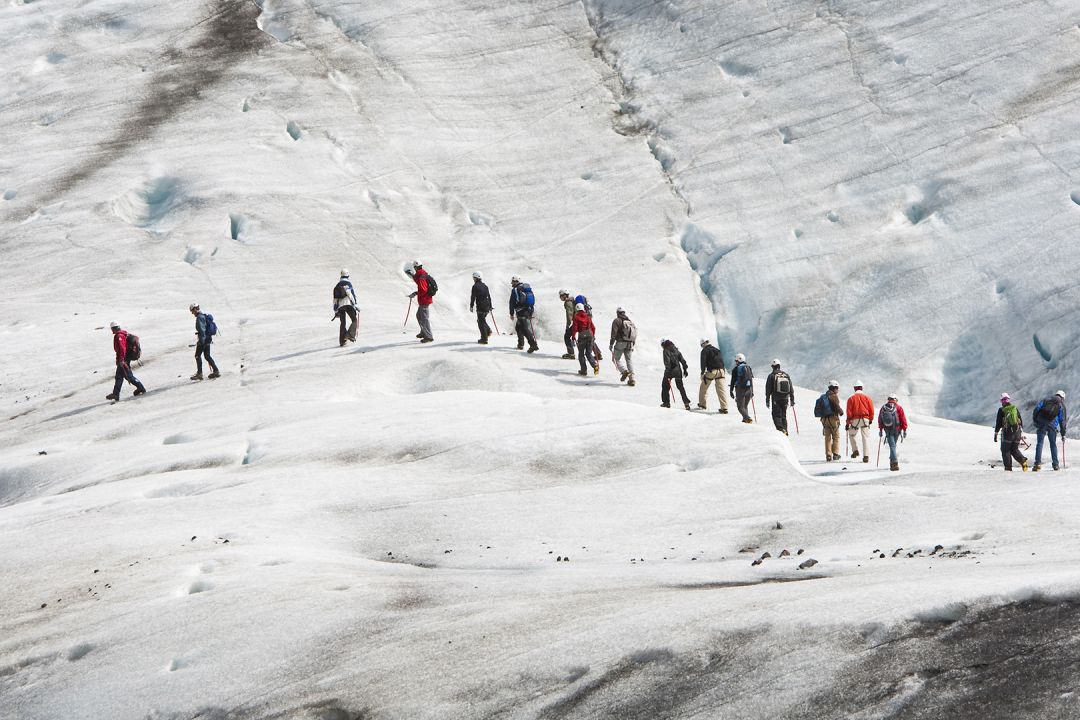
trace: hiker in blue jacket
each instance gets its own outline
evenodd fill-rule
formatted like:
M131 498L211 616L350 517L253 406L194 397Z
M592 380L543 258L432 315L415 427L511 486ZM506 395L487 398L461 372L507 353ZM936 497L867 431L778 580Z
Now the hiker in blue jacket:
M749 413L748 408L753 396L753 373L743 354L739 353L735 357L736 364L731 371L731 378L729 386L730 396L736 400L737 408L742 417L742 422L749 424L753 422Z
M210 347L216 327L206 314L201 312L200 306L196 303L189 305L189 310L195 317L195 330L197 337L195 356L197 371L190 379L194 381L199 381L203 379L203 368L202 359L205 358L211 369L209 379L214 379L220 377L219 369L210 354Z
M1049 436L1052 465L1053 470L1060 470L1057 447L1057 438L1059 431L1064 439L1067 427L1067 412L1065 402L1066 393L1062 390L1058 390L1055 394L1038 402L1033 411L1033 421L1036 427L1037 437L1035 460L1032 470L1038 472L1041 468L1041 463L1044 440Z
M520 277L515 275L511 280L511 293L509 301L509 312L511 320L515 320L515 329L518 340L518 350L524 349L526 340L529 346L528 353L534 353L539 349L533 333L532 320L534 311L535 299L533 292L529 284L522 281Z

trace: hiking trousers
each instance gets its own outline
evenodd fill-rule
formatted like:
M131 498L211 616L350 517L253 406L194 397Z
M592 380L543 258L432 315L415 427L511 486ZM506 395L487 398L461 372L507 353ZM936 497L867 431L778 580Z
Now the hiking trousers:
M787 434L788 430L787 419L788 401L789 395L774 395L771 399L772 418L776 429L781 432Z
M830 416L821 418L823 429L826 459L830 460L834 457L838 457L841 451L840 440L840 420L838 416Z
M683 375L679 374L673 377L665 376L662 381L662 402L666 405L670 404L670 395L671 391L670 382L673 381L678 389L684 405L689 405L690 400L686 393L683 381Z
M616 341L613 348L613 359L617 368L620 373L627 373L631 379L634 375L634 371L632 362L633 346L630 342L624 341ZM625 359L625 365L622 363Z
M143 384L136 378L132 372L128 363L118 363L116 367L115 382L114 381L113 395L119 396L120 391L125 380L136 387L136 389L145 391Z
M356 334L357 314L354 306L349 305L338 308L338 315L340 323L339 332L339 345L344 346L346 340L356 341ZM348 329L346 329L346 319L351 320ZM207 356L208 361L210 356Z
M724 412L728 411L728 398L722 380L726 377L723 369L707 370L701 377L701 382L699 388L698 401L698 405L705 409L707 404L706 400L710 384L715 383L715 390L719 403L719 409Z
M748 410L753 394L752 388L736 388L735 395L737 409L742 417L743 421L752 420Z
M889 447L890 455L890 464L894 465L898 463L897 446L899 435L899 431L895 430L884 430L884 437Z
M598 364L595 357L594 350L594 341L592 335L583 334L579 334L577 340L577 352L580 368L580 372L586 373L588 368L595 368Z
M571 333L571 324L567 324L565 329L564 336L564 343L566 347L567 354L574 355L574 342Z
M1044 440L1049 436L1050 444L1050 449L1053 469L1058 469L1059 465L1057 442L1058 430L1056 426L1050 426L1037 428L1037 440L1035 460L1035 465L1041 465Z
M848 439L853 457L858 450L858 444L857 440L861 435L862 445L862 455L867 458L870 454L870 432L872 421L866 418L857 418L852 420L847 430Z
M1000 446L1002 459L1005 470L1011 470L1013 459L1022 464L1026 463L1027 459L1021 452L1019 447L1022 434L1017 428L1017 432L1011 434L1005 429L1000 436Z
M530 349L535 350L539 347L535 340L532 328L531 317L524 316L519 313L516 320L515 328L518 340L518 345L520 349L527 342Z
M487 315L491 311L485 310L476 310L477 318L477 324L480 334L480 339L485 342L492 332L486 320Z
M416 314L416 318L420 327L422 339L433 340L433 336L430 324L430 305L419 305Z
M210 354L211 338L197 341L195 352L195 357L198 374L201 374L203 370L203 358L204 356L213 373L217 373L218 369Z

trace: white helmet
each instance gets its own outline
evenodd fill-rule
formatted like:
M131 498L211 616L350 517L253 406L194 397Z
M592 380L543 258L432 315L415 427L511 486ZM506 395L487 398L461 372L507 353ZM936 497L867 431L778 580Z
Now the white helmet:
M579 311L583 311L586 309L585 308L584 304L580 303L576 303L575 308L575 310Z
M481 280L482 279L482 275L480 271L476 271L472 273L472 277L477 280Z
M1011 400L1011 396L1006 392L1005 392L1001 394L1000 398L1002 401L1006 401Z
M712 341L707 337L702 337L700 340L700 346L704 346L710 343Z
M1064 399L1066 398L1066 394L1064 390L1058 390L1055 394L1055 395Z
M420 259L415 259L412 263L413 268L418 268L422 267L422 263Z
M189 306L189 311L195 311L200 309L200 307L198 303L191 303Z
M839 385L838 381L834 380L830 380L828 386L829 389L834 388L839 389Z
M892 401L894 402L898 400L898 399L897 395L893 394L889 394L887 398L888 401Z
M519 283L521 282L521 278L517 275L513 275L511 279L511 283Z
M860 381L856 381L853 385L854 390L855 389L862 389L864 388L864 384Z
M616 313L619 314L625 314L626 312L625 308L621 306L620 306L616 308Z
M117 322L113 321L114 322L110 322L110 329L118 329L121 327L120 326Z
M780 359L774 358L771 362L771 367L779 367L781 364L779 360Z
M564 289L560 289L557 294L561 297L570 295L568 291Z
M347 268L342 268L340 272L340 277L344 278L348 278L349 276L349 272Z
M746 359L744 354L740 353L737 353L735 357L735 361L738 362L745 362Z

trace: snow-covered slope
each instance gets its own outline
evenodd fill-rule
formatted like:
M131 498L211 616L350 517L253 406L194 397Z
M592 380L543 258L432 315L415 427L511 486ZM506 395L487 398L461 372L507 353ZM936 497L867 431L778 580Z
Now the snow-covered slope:
M1076 717L1074 472L1001 476L989 431L931 417L984 415L1000 384L1032 395L1074 377L1068 279L1077 260L1065 230L1076 220L1063 177L1076 165L1072 7L997 3L982 11L893 4L448 2L13 0L0 9L1 243L0 401L0 718L944 717ZM747 350L759 371L780 354L805 386L860 372L876 397L898 385L915 414L898 475L867 465L824 464L809 389L798 390L802 434L785 439L762 422L658 408L660 335L674 336L696 370L697 337L719 332L727 351ZM636 389L619 384L606 358L600 376L580 379L562 353L559 287L590 295L603 339L615 304L627 305L641 330ZM478 347L467 293L473 269L485 271L504 333L508 276L520 273L538 292L540 354L522 355L506 335ZM147 396L110 405L112 319L142 336ZM439 280L433 345L416 344L401 266L418 257ZM192 385L190 301L216 314L222 379ZM361 302L360 342L337 349L329 293L340 266L350 267ZM949 110L964 76L994 98L1026 98L1033 112L984 129L967 100ZM887 143L898 163L873 172ZM1036 332L1045 365L1029 358Z

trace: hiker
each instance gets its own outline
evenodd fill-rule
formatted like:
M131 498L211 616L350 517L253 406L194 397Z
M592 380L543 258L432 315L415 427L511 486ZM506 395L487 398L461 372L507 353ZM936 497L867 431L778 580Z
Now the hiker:
M666 338L661 338L661 345L663 349L663 357L665 368L662 384L662 402L661 407L670 408L669 400L671 391L670 381L674 380L681 396L686 410L690 410L690 401L685 391L683 378L688 376L688 365L684 357L672 341Z
M1018 409L1011 401L1010 394L1002 393L1000 397L1001 406L997 412L994 433L994 439L997 443L1001 433L1000 447L1003 464L1005 471L1012 471L1012 460L1014 459L1019 462L1023 471L1028 471L1027 459L1020 451L1020 443L1023 436L1023 428L1022 419Z
M434 280L424 269L420 260L415 260L412 264L412 269L404 270L416 284L417 290L410 294L410 298L417 298L418 307L416 313L416 317L420 330L416 337L420 339L421 343L428 343L433 342L433 336L430 324L430 309L433 302L433 296L437 290L437 285Z
M118 401L120 391L125 380L135 386L134 396L146 393L145 387L134 375L130 367L130 362L138 359L138 343L137 338L121 328L116 322L111 322L110 327L113 334L113 346L115 354L116 367L115 380L113 391L105 397L109 400Z
M586 313L584 304L576 302L574 319L571 329L571 337L576 338L576 342L580 367L578 374L584 376L588 375L586 361L591 366L595 375L599 375L600 367L593 353L594 341L596 331L592 318Z
M472 274L474 282L471 293L470 304L470 311L475 310L477 317L477 323L480 334L479 344L488 344L488 338L491 333L491 329L486 320L487 315L492 311L493 305L488 287L483 283L481 272L477 271Z
M1066 396L1064 390L1058 390L1055 394L1039 402L1033 410L1033 421L1036 427L1037 435L1037 440L1035 460L1032 471L1040 471L1044 440L1049 436L1052 467L1055 471L1060 469L1057 450L1057 438L1059 431L1064 439L1066 431L1067 417L1065 401Z
M719 403L719 414L728 414L728 398L724 390L722 381L725 377L725 366L721 351L713 345L709 338L702 338L700 342L701 349L700 360L701 381L700 383L697 407L702 410L707 410L706 401L709 387L713 382Z
M870 458L869 453L870 431L875 417L873 401L864 393L864 385L860 382L856 382L853 387L854 393L848 398L846 403L847 419L845 427L852 452L851 458L856 460L859 456L858 438L861 434L863 450L862 455L862 462L869 463Z
M333 289L333 312L340 322L339 333L339 346L344 346L346 341L355 342L356 338L357 312L356 306L357 302L354 289L349 278L349 270L342 267L338 282ZM346 322L347 318L350 322L347 330Z
M536 352L538 348L534 335L532 323L535 301L535 297L529 284L523 282L520 277L515 275L511 280L512 289L509 302L509 312L511 320L516 319L515 328L518 340L517 350L524 349L525 341L529 344L528 353Z
M753 373L743 354L739 353L735 357L736 363L731 372L731 378L729 386L731 398L735 399L737 408L742 417L742 422L748 424L752 423L748 408L753 397Z
M563 302L565 317L565 322L564 343L566 347L566 351L561 358L565 359L574 359L575 357L573 340L571 336L571 329L576 311L576 304L567 290L561 289L559 292L559 298Z
M899 471L896 445L900 437L906 438L908 426L905 413L902 407L898 404L896 395L889 395L886 404L879 409L878 420L879 438L883 435L889 446L890 452L890 471Z
M609 346L615 365L620 374L620 382L626 381L628 386L635 386L636 382L633 369L632 356L637 337L637 330L635 324L628 317L626 311L623 307L617 307L616 312L616 317L612 322ZM625 367L622 363L625 358Z
M210 346L217 329L212 315L201 312L200 307L196 302L189 306L189 310L195 317L195 331L197 336L196 351L195 349L196 372L190 379L196 381L203 380L203 369L202 360L204 356L211 370L209 379L215 379L220 377L219 369L210 355Z
M576 310L576 305L580 303L585 307L585 311L591 319L593 316L593 310L587 299L584 295L579 294L574 298L575 308ZM598 344L594 344L593 351L594 356L597 361L598 362L602 360L602 354Z
M773 359L771 365L772 371L766 380L765 395L765 403L767 408L772 406L772 416L775 428L784 434L788 436L787 410L789 406L794 407L795 403L793 384L788 374L782 370L778 359Z
M825 447L826 462L837 461L841 459L840 450L840 419L844 414L838 395L840 385L835 380L829 382L827 391L820 396L815 404L814 413L822 422Z

